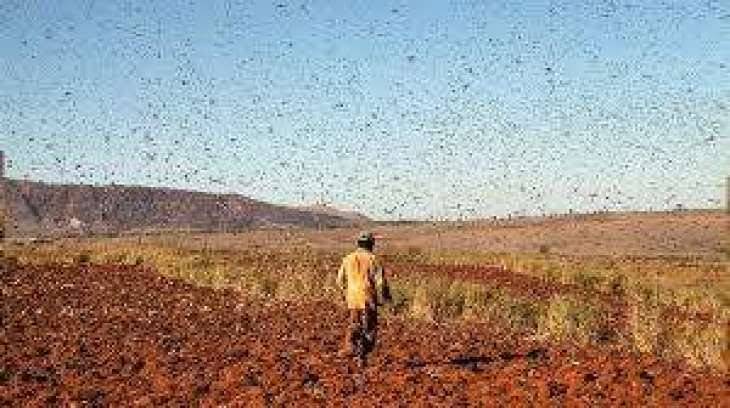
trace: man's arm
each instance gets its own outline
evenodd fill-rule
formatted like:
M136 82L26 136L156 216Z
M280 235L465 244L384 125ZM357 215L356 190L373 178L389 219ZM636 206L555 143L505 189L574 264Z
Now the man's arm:
M347 289L346 288L346 281L345 264L344 259L339 269L336 282L339 288L343 290Z
M386 277L385 269L381 264L378 267L379 270L377 282L377 286L380 288L382 299L387 302L391 301L392 299L389 286L388 281Z

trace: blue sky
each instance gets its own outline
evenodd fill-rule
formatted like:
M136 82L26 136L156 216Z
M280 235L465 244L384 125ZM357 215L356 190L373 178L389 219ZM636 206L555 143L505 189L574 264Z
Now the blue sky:
M730 170L730 3L723 1L679 2L454 1L450 2L312 1L10 1L0 3L0 146L11 159L8 176L53 182L165 186L217 192L233 192L280 204L294 205L324 202L380 218L414 218L433 219L598 210L632 210L723 206L723 180Z

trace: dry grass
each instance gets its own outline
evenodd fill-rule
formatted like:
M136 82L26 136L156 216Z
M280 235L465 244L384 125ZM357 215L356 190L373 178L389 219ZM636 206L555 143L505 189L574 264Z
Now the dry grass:
M587 304L576 298L563 295L556 295L549 302L544 313L540 317L538 329L539 334L545 337L571 341L583 344L587 343L598 335L599 325L599 314L594 305Z

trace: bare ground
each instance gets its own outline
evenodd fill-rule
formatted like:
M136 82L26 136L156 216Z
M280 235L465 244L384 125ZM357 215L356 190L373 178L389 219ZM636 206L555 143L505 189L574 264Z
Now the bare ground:
M627 353L611 346L583 348L515 339L488 325L462 323L444 326L432 323L387 318L381 327L379 348L363 370L337 355L344 328L344 312L330 303L264 304L243 298L235 291L204 289L167 279L146 268L116 266L22 267L6 265L0 278L3 299L0 308L0 405L19 406L69 405L213 406L225 403L236 406L291 405L341 405L345 403L400 405L552 405L611 406L623 404L720 406L730 399L730 377L714 372L697 370L677 362L664 362L648 356Z

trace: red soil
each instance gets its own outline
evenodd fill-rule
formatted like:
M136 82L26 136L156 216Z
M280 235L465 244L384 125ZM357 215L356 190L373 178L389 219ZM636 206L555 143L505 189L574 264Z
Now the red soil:
M341 406L347 402L369 405L492 405L497 404L524 405L686 405L719 406L730 401L730 378L717 373L694 370L679 363L664 362L605 346L579 349L563 345L519 341L483 324L442 325L391 318L382 320L379 347L365 368L359 369L351 362L337 356L344 329L345 311L329 303L263 305L246 299L234 291L198 288L156 275L153 271L130 267L109 266L35 268L9 266L0 271L0 405L20 406L49 405L200 405L204 406L313 405Z

